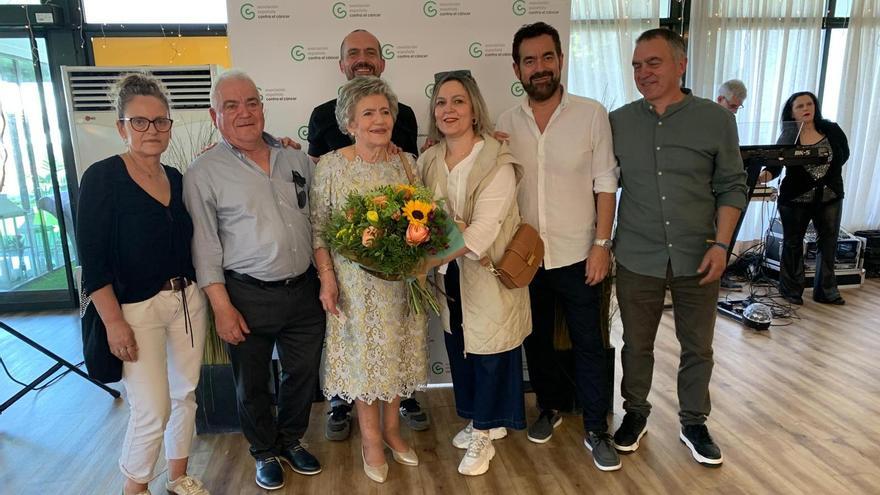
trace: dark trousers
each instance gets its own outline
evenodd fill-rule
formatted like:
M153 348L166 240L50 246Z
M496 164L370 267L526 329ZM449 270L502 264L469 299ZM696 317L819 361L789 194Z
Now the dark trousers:
M605 349L600 327L600 286L585 285L585 260L571 265L549 270L540 267L529 287L532 313L532 333L524 342L528 366L529 377L540 409L570 410L574 402L574 390L583 410L583 420L586 431L605 431L607 427L607 385L610 378L606 364ZM572 352L568 354L556 351L553 344L557 301L562 305L572 344ZM574 363L573 372L567 357L571 356Z
M616 279L617 296L623 328L623 346L621 354L623 373L621 388L625 410L648 417L651 407L647 399L651 388L654 362L654 343L664 307L664 301L667 285L672 294L676 336L681 347L677 381L680 421L682 425L703 424L710 412L709 384L714 364L712 346L720 281L702 286L698 284L703 275L673 277L671 267L667 268L667 278L658 278L634 273L618 263Z
M804 238L808 225L811 219L817 234L817 256L813 295L815 299L830 301L840 297L835 278L835 262L838 236L842 210L842 201L838 200L828 204L779 204L778 209L783 228L783 243L779 281L781 294L789 296L802 296L805 282L804 257Z
M521 429L525 428L525 413L522 365L522 346L504 352L493 354L465 354L459 274L456 262L451 262L444 279L447 296L454 300L449 303L451 332L444 332L445 343L450 364L457 413L461 418L472 419L475 429L486 430L498 427Z
M298 442L307 429L312 400L317 386L319 364L325 330L325 314L318 298L319 282L311 269L301 283L292 286L261 287L227 277L226 286L231 302L244 318L251 332L242 343L227 346L232 364L238 403L238 410L243 433L250 444L250 452L257 460L272 456ZM272 413L273 398L270 392L270 366L273 350L277 346L282 370L277 418Z

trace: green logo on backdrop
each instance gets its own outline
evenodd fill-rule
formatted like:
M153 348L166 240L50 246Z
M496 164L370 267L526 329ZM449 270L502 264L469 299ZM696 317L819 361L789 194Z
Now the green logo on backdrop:
M522 83L519 81L515 81L511 86L510 90L512 95L516 97L522 96L524 93L524 89Z
M382 46L381 53L383 59L389 60L395 58L394 46L390 44L386 44Z
M478 58L482 56L483 53L482 48L482 44L479 42L474 42L469 45L468 50L469 55L474 58Z
M300 126L298 130L297 134L299 138L303 140L307 140L308 136L308 126Z
M304 60L306 56L304 51L304 47L300 45L296 45L291 48L290 53L291 57L294 61L299 62Z
M436 375L442 375L444 372L444 367L442 363L440 362L436 362L432 363L431 368L432 372Z
M438 12L437 7L436 1L430 0L425 2L423 6L423 13L428 17L432 17L436 16Z
M338 2L333 4L332 9L331 9L334 16L339 19L346 18L347 14L346 4L342 2Z
M240 8L240 14L242 18L246 20L250 20L254 19L255 15L254 5L250 3L243 3Z
M425 88L424 90L425 96L429 99L431 98L434 88L434 83L429 83Z
M515 0L512 5L512 10L515 15L519 16L523 16L526 12L525 1L523 0Z

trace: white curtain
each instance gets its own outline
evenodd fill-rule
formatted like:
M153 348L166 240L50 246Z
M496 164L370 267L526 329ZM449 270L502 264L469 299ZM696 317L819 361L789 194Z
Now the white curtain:
M838 122L848 137L851 155L844 169L844 180L845 194L842 224L846 230L880 229L880 146L880 0L853 0L846 48L843 75L839 97Z
M737 116L740 127L740 139L743 144L765 144L776 141L779 130L778 124L783 103L792 93L805 90L817 93L821 58L823 9L825 0L700 0L691 2L691 19L689 35L689 61L685 84L697 95L714 100L718 86L728 79L741 79L748 87L748 98Z
M659 26L660 0L571 0L570 48L566 58L568 69L568 84L566 88L570 93L592 98L599 101L610 111L640 97L633 82L631 63L636 38L644 31Z
M691 88L695 95L714 100L718 86L729 79L741 79L747 87L748 96L737 117L741 144L774 144L779 134L779 121L783 104L792 93L805 90L817 93L820 73L824 0L699 0L691 2L691 16L688 45L689 59L685 85ZM775 210L753 201L747 210L739 236L740 241L761 239Z

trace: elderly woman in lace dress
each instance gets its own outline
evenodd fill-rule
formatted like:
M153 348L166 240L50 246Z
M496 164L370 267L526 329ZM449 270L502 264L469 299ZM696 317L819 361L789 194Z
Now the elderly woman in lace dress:
M354 138L355 144L324 155L318 163L310 196L315 256L321 283L320 300L329 314L325 344L324 393L328 398L335 395L355 402L361 435L364 470L369 478L380 483L386 480L388 469L383 446L389 446L394 461L407 466L418 466L418 456L400 435L398 410L401 396L407 396L427 382L426 318L410 311L407 301L407 289L404 281L388 281L375 277L336 253L330 253L323 238L323 227L331 214L343 205L349 193L366 193L382 185L408 182L402 159L414 164L414 157L402 152L398 155L389 153L389 144L398 108L397 99L385 81L376 77L357 77L343 87L338 99L336 117L340 129Z

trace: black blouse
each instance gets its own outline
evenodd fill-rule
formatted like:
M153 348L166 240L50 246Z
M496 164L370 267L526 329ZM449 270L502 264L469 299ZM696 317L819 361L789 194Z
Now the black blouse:
M827 187L833 191L835 198L831 201L836 201L844 197L842 173L842 168L848 159L850 154L847 137L838 124L824 120L816 123L816 130L827 137L832 151L832 157L829 169L824 176L818 179L811 176L806 167L789 167L781 184L778 202L784 204L792 204L797 205L803 203L793 203L794 200L811 190L815 191L818 202L822 202L822 193L823 187ZM785 129L776 144L793 142L796 136L797 129L790 127ZM779 177L783 166L767 166L766 170L770 172L773 178Z
M191 258L192 221L182 201L182 174L174 168L163 165L171 187L171 198L169 206L164 206L145 191L131 178L121 157L116 155L91 165L85 172L81 181L76 224L76 236L82 270L82 282L85 292L89 294L111 283L120 304L140 302L157 294L167 279L182 276L195 280L195 274Z

